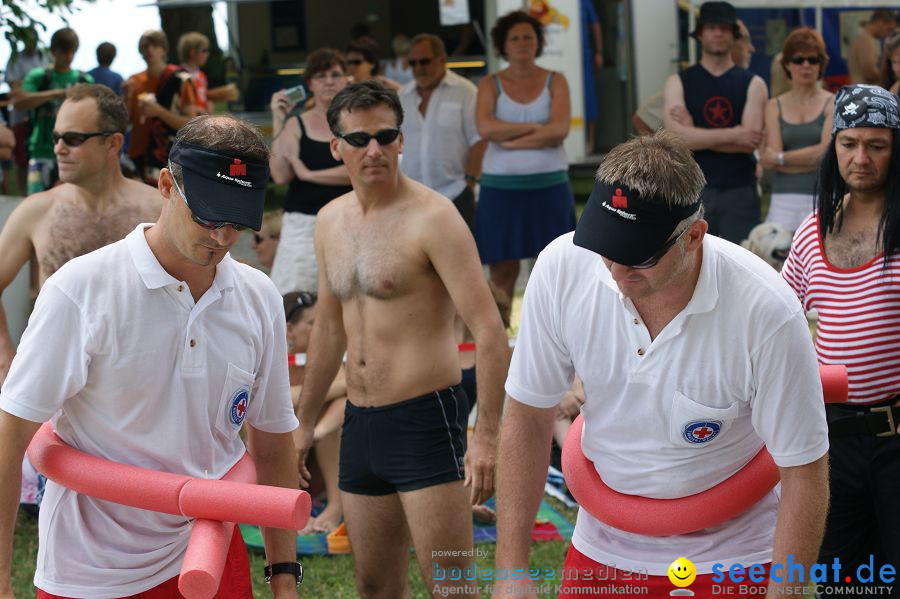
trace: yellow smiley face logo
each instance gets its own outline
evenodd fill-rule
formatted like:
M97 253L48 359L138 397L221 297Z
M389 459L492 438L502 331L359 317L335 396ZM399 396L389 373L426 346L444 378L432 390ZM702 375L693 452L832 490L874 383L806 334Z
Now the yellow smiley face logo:
M692 584L696 577L696 569L693 563L684 557L680 557L669 566L667 573L670 581L675 587L686 587Z

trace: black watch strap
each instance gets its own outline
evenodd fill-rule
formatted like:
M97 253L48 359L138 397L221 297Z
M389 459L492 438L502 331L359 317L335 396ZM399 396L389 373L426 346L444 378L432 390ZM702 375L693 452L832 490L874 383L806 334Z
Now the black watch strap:
M286 562L284 563L278 563L265 566L264 573L266 583L269 583L273 576L281 574L293 574L296 579L296 583L299 587L303 578L303 570L302 565L298 562Z

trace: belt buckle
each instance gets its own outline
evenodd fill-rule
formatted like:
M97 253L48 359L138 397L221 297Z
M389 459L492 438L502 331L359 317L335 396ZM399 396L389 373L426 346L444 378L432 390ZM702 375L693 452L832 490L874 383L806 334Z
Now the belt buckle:
M883 412L886 414L889 427L889 430L881 433L877 433L875 437L888 437L897 435L897 425L894 420L891 404L884 406L874 407L870 409L870 413Z

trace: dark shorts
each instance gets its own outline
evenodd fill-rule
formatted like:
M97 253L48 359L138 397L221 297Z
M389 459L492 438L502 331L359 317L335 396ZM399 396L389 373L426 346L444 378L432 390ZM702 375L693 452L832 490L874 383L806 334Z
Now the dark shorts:
M339 486L342 491L365 495L382 495L412 491L447 482L464 479L464 461L468 415L468 401L462 388L459 385L382 407L362 408L347 402L341 440Z

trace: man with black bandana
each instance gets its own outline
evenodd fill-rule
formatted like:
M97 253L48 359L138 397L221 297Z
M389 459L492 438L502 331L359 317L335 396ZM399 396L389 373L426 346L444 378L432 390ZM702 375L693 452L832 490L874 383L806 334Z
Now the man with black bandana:
M885 563L900 569L900 437L900 367L896 361L900 348L900 307L896 301L900 293L900 107L897 97L879 86L853 85L841 88L835 98L832 140L821 161L817 189L817 210L799 226L782 273L807 309L816 309L819 316L816 343L818 358L822 364L846 364L849 384L848 403L828 405L832 499L820 561L828 564L836 557L851 571L873 559L877 569ZM848 586L855 587L860 583L853 579Z
M41 423L49 420L64 442L87 453L113 461L202 478L221 478L246 452L239 434L244 424L259 483L296 489L296 456L290 432L298 426L290 401L282 299L266 275L231 258L228 252L244 228L260 229L268 170L268 150L259 131L232 117L197 117L180 130L158 184L163 209L156 224L140 224L122 240L70 261L45 281L0 394L0 598L11 598L10 567L22 454ZM38 568L35 577L38 598L85 597L179 597L178 580L189 536L191 520L94 499L49 482L40 512ZM265 530L267 557L273 564L271 584L274 597L296 598L295 531ZM235 527L217 597L221 599L252 598L246 547Z
M699 574L690 589L697 597L713 597L712 565L728 556L729 563L788 563L788 557L807 568L816 558L827 507L827 438L821 385L802 307L771 267L738 246L708 234L699 197L705 180L689 149L667 131L633 139L611 150L599 168L596 184L575 232L557 238L539 256L525 293L520 330L506 386L508 396L499 449L497 568L527 567L530 527L539 503L556 407L576 374L584 383L582 451L609 487L621 493L652 498L681 498L712 488L742 468L765 444L782 475L781 498L772 490L748 510L717 526L665 539L621 531L580 509L565 569L591 571L594 580L622 580L626 572L646 572L649 577L634 584L648 587L648 597L668 597L672 586L666 574L674 557L689 556ZM607 596L582 593L588 582L564 577L560 598ZM765 593L767 584L746 582L752 594ZM512 596L524 590L503 588L494 597Z

